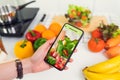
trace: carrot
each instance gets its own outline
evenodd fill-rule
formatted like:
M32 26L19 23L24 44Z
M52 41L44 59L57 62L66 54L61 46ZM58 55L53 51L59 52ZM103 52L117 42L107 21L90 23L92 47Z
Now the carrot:
M105 54L108 58L112 58L116 56L120 55L120 46L114 46L116 47L109 48L105 53Z
M108 49L112 47L116 46L120 44L120 35L117 36L109 39L108 39L105 45L105 48Z

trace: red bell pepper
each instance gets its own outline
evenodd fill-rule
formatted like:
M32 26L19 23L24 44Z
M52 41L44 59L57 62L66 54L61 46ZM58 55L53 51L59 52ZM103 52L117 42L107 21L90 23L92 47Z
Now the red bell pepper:
M34 30L30 30L30 31L25 34L27 35L25 35L27 40L32 41L30 42L35 43L33 42L39 38L41 38L41 35L38 31Z

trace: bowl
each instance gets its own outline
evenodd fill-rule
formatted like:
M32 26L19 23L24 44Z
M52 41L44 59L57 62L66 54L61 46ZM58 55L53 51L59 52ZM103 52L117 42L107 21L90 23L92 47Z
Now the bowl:
M65 16L68 20L68 22L78 27L88 27L89 24L92 16L91 13L91 12L88 8L80 6L74 5L69 5L69 7L66 14L65 15Z

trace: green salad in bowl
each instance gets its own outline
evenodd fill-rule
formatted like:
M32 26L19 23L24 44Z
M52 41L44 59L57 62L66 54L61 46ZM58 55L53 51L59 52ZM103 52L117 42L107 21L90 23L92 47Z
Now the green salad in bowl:
M91 11L87 8L84 7L71 4L71 6L70 4L67 12L65 15L66 18L68 18L68 22L73 24L74 25L78 27L84 27L88 26L89 22L90 24L91 15Z

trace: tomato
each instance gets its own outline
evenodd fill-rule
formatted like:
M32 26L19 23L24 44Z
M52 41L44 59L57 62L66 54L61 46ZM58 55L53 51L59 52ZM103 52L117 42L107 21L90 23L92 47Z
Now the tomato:
M101 38L102 36L102 34L98 28L94 30L93 30L91 34L93 36L91 37L97 38Z
M75 22L75 24L77 27L81 27L82 25L83 24L79 21Z
M75 16L76 14L76 10L74 9L70 12Z
M57 62L55 65L56 68L61 69L64 67L59 64Z
M74 15L73 14L69 14L69 16L72 20L74 17Z
M69 55L67 50L63 50L63 53L66 55L64 56L68 56Z
M104 49L105 43L102 39L98 38L91 38L88 42L88 47L90 51L95 52L99 52Z
M81 12L77 12L77 15L80 16L81 14Z

